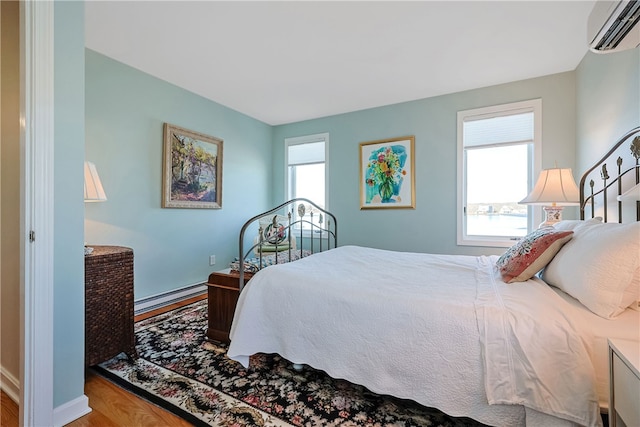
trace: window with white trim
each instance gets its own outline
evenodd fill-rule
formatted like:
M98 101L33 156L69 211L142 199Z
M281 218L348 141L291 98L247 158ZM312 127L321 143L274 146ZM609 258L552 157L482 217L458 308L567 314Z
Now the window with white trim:
M328 186L327 161L327 152L329 140L329 133L318 134L285 139L285 192L288 200L295 198L307 198L327 210L327 192ZM314 212L313 223L318 223L319 215ZM294 211L294 220L297 220L298 213ZM308 210L305 218L309 220L310 216Z
M540 220L540 213L525 205L518 204L532 188L534 176L540 169L541 131L541 99L531 100L458 112L458 208L457 245L509 247L517 240L526 235Z

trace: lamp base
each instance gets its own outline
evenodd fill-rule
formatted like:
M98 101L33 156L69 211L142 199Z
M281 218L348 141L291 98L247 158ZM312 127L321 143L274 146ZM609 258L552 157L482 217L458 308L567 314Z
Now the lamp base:
M558 222L562 220L562 214L563 206L544 206L543 209L546 215L545 221L540 224L539 227L540 228L551 226Z

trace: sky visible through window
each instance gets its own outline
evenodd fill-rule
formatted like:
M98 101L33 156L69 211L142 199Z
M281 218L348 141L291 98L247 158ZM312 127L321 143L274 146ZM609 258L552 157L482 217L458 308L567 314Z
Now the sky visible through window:
M309 199L321 207L325 209L325 166L323 162L318 164L312 164L292 166L296 168L295 192L294 197L301 197ZM318 224L318 216L314 213L314 223ZM310 221L309 213L304 217ZM297 218L297 213L294 213ZM307 206L307 213L309 210Z
M527 179L528 175L527 158L528 144L520 144L488 148L468 149L466 153L467 157L467 235L524 236L527 230L527 207L517 203L527 195Z
M302 165L296 166L296 181L295 196L307 198L320 206L324 207L325 189L324 164L313 164L309 165Z
M467 150L467 203L494 203L517 202L527 196L527 178L528 174L527 161L527 144Z

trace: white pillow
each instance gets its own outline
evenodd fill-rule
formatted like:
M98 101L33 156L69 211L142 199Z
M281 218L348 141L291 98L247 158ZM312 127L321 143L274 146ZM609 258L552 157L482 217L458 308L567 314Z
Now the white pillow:
M553 227L559 230L566 231L572 231L576 228L583 225L597 224L602 223L602 217L595 217L590 219L584 220L562 220L554 224L553 223Z
M640 221L628 224L608 223L585 223L575 228L573 239L565 244L543 271L542 277L545 282L562 290L571 295L596 314L607 319L614 318L638 299L640 291Z
M622 304L623 306L626 302L630 303L626 306L633 306L637 307L640 302L640 266L635 272L633 277L632 282L629 286L625 291L622 298Z

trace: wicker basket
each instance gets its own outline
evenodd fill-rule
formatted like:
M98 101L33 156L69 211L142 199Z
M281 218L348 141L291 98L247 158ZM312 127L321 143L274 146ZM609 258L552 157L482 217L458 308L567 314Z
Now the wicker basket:
M134 273L133 250L129 248L116 246L93 246L94 250L91 254L85 256L85 365L90 366L107 360L123 352L132 357L136 357L134 327Z

